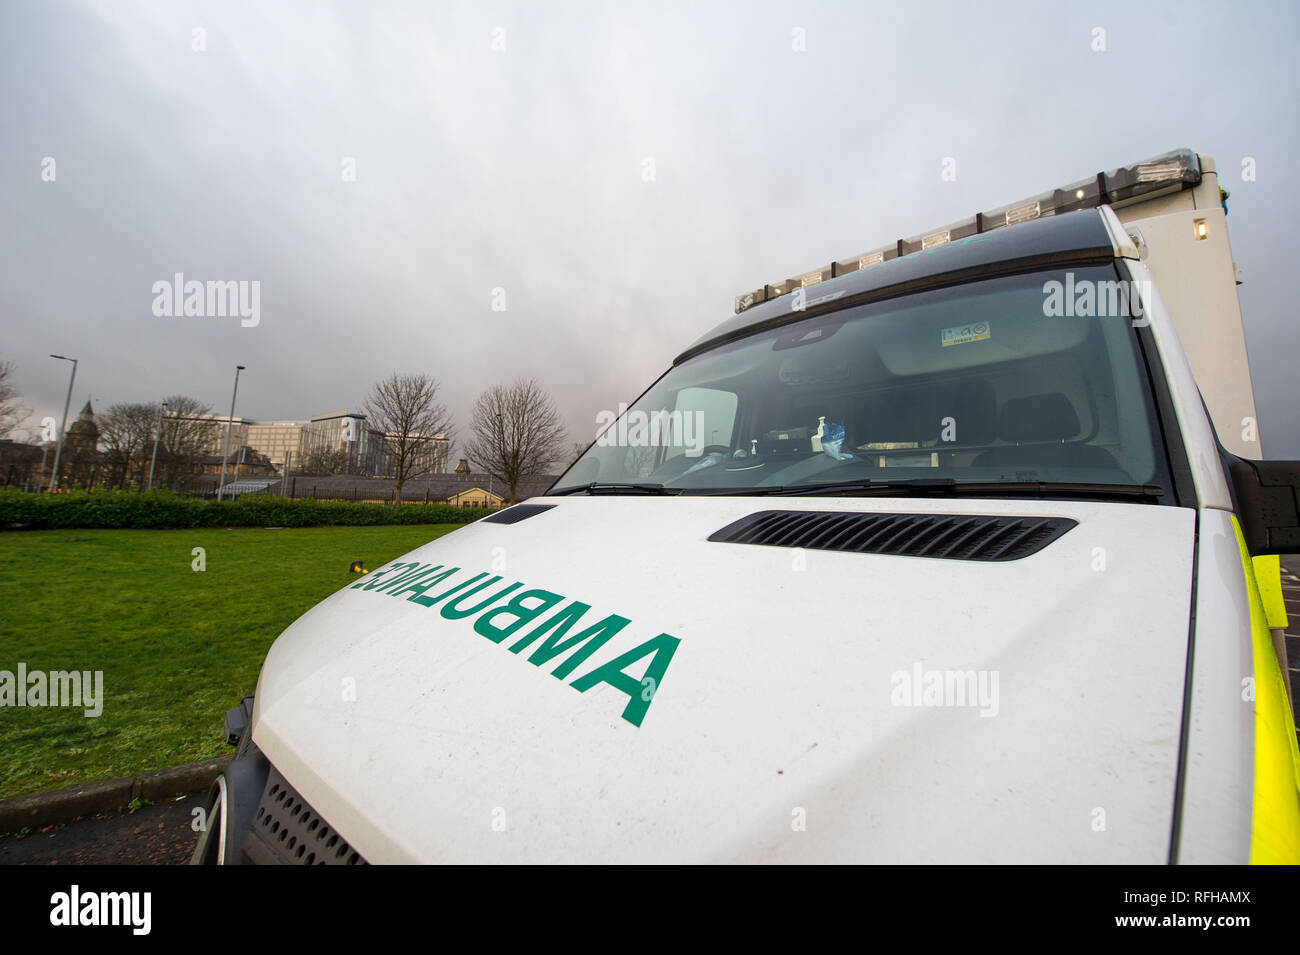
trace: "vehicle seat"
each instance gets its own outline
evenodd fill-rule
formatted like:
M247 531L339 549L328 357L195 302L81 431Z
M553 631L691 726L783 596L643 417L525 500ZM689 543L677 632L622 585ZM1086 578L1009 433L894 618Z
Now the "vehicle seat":
M998 437L1009 444L982 452L972 462L973 467L1072 467L1118 469L1118 462L1106 449L1084 443L1067 443L1080 431L1080 422L1072 404L1063 393L1053 393L1010 399L1003 406L999 415Z

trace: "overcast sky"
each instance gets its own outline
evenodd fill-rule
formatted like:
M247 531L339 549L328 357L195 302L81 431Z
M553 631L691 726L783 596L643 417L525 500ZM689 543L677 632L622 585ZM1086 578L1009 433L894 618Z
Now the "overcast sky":
M1102 3L530 3L0 2L0 359L17 362L17 382L36 417L61 414L69 367L49 352L80 358L73 409L187 393L226 411L235 364L244 364L237 413L256 419L299 418L360 404L373 381L395 371L434 374L462 431L477 392L521 375L536 376L555 398L575 442L593 438L597 412L633 398L690 342L731 313L734 294L1114 167L1184 146L1215 157L1228 188L1230 241L1247 279L1240 291L1266 456L1300 458L1294 239L1300 219L1300 6L1294 4ZM238 318L156 318L152 285L179 272L189 279L261 282L260 324L245 328ZM1242 158L1254 158L1257 180L1241 182ZM940 178L945 156L956 160L956 181ZM1105 52L1094 52L1094 28L1105 29ZM42 180L46 157L54 158L55 181ZM505 311L493 311L494 289L504 289Z

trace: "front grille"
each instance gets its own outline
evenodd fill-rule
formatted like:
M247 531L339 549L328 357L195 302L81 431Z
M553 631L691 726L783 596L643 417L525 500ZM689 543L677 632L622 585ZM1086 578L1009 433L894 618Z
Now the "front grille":
M981 561L1007 561L1023 558L1039 551L1071 529L1077 522L1068 518L1014 517L969 515L870 513L768 510L751 514L711 534L710 541L875 554Z
M244 861L257 864L318 865L368 865L367 861L335 830L325 822L275 768L271 765L266 785L244 844Z

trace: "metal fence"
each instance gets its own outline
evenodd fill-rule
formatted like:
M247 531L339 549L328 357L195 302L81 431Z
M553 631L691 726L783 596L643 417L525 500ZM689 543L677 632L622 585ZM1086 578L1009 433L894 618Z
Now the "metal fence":
M336 482L323 483L310 477L291 476L285 481L227 482L222 493L224 499L249 495L282 497L292 499L311 499L321 501L346 501L382 504L394 504L396 497L396 488L368 483L341 484ZM453 505L445 498L432 493L429 488L414 492L408 489L403 493L402 505L432 504L463 507L470 509L492 508L500 506L469 501ZM189 496L216 499L218 492L216 487L182 492Z
M396 489L391 480L361 477L352 480L304 475L288 475L227 481L220 495L226 499L252 495L328 501L334 500L390 504L395 503ZM403 505L436 504L474 509L495 508L501 504L468 500L452 504L451 499L472 490L486 491L490 499L501 494L499 481L494 494L490 481L476 481L474 476L453 481L413 482L404 488L402 501ZM215 499L219 496L217 480L206 481L204 476L197 476L187 487L171 489L177 494L189 498ZM548 477L517 488L517 500L544 493L554 479ZM7 485L32 493L49 493L44 486L14 482ZM85 489L78 487L62 487L53 494ZM140 491L140 486L121 488Z

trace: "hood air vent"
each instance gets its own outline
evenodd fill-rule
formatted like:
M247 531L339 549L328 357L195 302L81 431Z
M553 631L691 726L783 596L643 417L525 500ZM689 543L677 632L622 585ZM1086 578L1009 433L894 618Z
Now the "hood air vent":
M863 553L978 561L1012 561L1038 552L1078 523L1068 518L1016 517L977 515L872 513L768 510L751 514L713 533L709 541Z
M551 509L557 505L519 504L497 512L482 519L483 523L513 524Z

